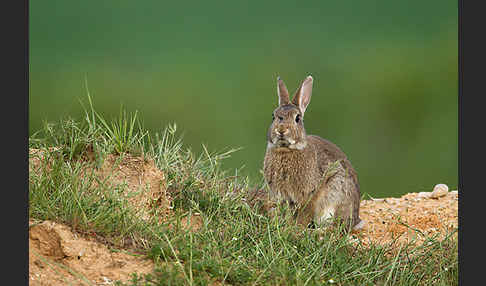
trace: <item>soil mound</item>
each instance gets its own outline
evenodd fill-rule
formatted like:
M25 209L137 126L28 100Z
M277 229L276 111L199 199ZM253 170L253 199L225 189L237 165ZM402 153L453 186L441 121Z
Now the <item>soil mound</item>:
M101 167L96 171L98 176L111 187L115 187L118 185L125 185L128 191L123 194L134 207L134 209L139 210L139 216L143 219L149 219L150 214L149 211L153 205L157 205L158 209L163 211L163 213L158 213L157 216L168 216L170 211L170 197L167 191L166 180L163 172L156 167L155 163L152 159L126 154L122 156L118 156L111 154L105 158Z
M153 271L154 263L141 257L122 252L115 252L99 242L89 240L78 235L65 225L49 221L36 224L31 219L29 229L29 285L112 285L114 281L120 280L124 282L129 281L131 273L149 273Z

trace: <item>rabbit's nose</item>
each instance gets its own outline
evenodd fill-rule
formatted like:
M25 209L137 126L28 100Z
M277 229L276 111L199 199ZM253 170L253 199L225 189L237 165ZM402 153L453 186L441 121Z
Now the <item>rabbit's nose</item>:
M288 129L281 127L277 128L275 130L277 134L282 135L286 135L289 131Z

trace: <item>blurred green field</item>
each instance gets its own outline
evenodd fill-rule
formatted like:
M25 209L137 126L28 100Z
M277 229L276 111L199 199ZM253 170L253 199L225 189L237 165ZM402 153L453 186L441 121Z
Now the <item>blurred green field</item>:
M29 134L41 128L43 121L55 122L67 116L81 118L83 111L79 101L86 102L85 78L87 79L96 109L108 118L118 116L121 104L128 111L138 110L145 126L152 131L162 130L167 124L175 122L183 135L185 144L199 153L203 143L211 150L219 151L234 147L244 147L223 163L230 172L249 176L256 185L262 182L261 170L266 144L266 131L271 120L271 112L277 106L276 77L280 74L292 93L309 73L315 78L312 100L306 113L306 131L332 141L342 148L358 171L362 192L375 196L398 196L405 193L430 190L437 183L447 183L452 190L458 187L458 84L457 1L451 1L342 1L338 2L312 1L207 1L203 2L115 1L47 1L29 2L29 81Z

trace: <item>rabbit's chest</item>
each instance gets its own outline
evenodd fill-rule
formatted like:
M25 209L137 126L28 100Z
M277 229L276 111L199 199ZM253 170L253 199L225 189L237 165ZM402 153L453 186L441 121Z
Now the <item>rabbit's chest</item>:
M293 153L290 152L281 154L277 153L266 157L264 164L264 173L267 184L268 183L272 193L284 199L294 203L300 203L307 199L308 195L312 193L315 189L317 187L320 175L316 160L313 158L308 158L303 154Z

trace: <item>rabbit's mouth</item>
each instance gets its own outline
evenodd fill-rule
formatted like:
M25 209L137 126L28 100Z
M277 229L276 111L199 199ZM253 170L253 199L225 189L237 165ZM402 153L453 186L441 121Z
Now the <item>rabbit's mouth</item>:
M291 148L291 145L295 144L296 142L295 140L284 135L277 135L274 139L274 145L278 147L284 147Z
M278 147L288 147L292 144L289 142L290 141L284 138L280 138L280 137L276 139L274 144Z
M273 147L280 148L294 149L298 150L302 150L306 147L307 143L306 141L301 142L297 142L297 141L291 138L286 138L283 136L278 136L273 139L271 143Z

